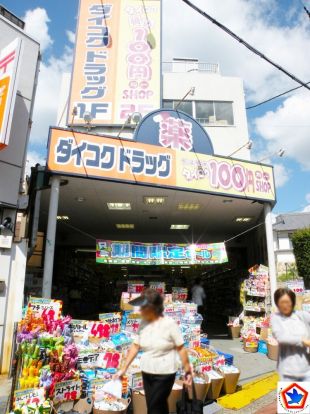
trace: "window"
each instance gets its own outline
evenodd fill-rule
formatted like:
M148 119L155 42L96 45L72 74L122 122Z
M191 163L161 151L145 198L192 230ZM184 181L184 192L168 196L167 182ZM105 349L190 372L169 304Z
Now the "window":
M214 105L212 101L195 101L196 105L196 117L197 121L203 125L215 122L216 118L215 119Z
M178 108L177 109L186 113L192 116L193 114L193 102L191 101L187 101L187 100L180 103L180 101L174 100L176 101L170 100L164 100L163 103L163 108L166 109L175 109L178 105Z
M233 115L232 102L219 102L217 100L214 104L216 120L217 125L218 124L229 125L233 125L234 123Z
M163 100L163 109L175 109L178 105L178 109L192 116L195 114L196 120L202 125L210 125L217 126L234 125L233 106L233 102L215 101L192 101L186 100L182 102L175 100Z

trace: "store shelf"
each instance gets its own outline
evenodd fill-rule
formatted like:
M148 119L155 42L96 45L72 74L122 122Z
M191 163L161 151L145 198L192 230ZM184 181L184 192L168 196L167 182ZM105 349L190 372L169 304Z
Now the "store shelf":
M265 308L259 308L261 309L254 308L247 306L246 307L245 305L244 310L248 312L264 313L265 313Z

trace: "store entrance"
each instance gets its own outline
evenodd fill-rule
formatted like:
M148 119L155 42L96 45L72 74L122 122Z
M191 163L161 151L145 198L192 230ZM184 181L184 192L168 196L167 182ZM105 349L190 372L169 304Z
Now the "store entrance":
M162 281L166 283L167 293L171 292L172 286L185 287L190 291L196 277L202 278L207 297L205 315L209 326L225 327L229 315L237 315L241 311L240 298L240 284L247 276L247 269L258 263L266 264L266 258L263 204L253 200L221 195L204 194L177 190L70 177L64 186L60 187L56 241L53 275L53 286L52 297L63 300L65 313L75 318L97 320L100 313L119 309L121 293L127 290L128 280L143 280L147 286L149 281ZM154 266L106 264L96 263L96 243L97 239L146 243L184 243L189 245L224 242L228 257L228 263L185 266ZM42 190L39 231L46 234L50 189ZM42 284L42 269L27 268L27 273L33 274ZM31 288L27 288L27 295L32 294Z

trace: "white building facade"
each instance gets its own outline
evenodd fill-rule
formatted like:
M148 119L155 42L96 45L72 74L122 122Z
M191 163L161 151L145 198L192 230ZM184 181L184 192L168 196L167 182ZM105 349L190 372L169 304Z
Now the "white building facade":
M274 223L273 227L275 256L277 272L278 276L296 272L295 258L293 250L292 236L295 231L299 229L310 227L310 213L302 212L298 213L281 214L277 216L276 223Z
M0 7L0 51L16 39L21 39L20 69L17 80L17 90L14 107L10 109L13 113L9 145L0 151L0 224L10 221L12 228L0 227L0 237L2 242L0 250L0 373L5 373L9 369L11 357L11 348L14 330L14 324L20 319L22 312L25 272L27 257L27 240L24 236L24 231L25 213L27 206L27 197L24 190L24 178L27 146L31 127L33 106L39 67L40 48L39 44L27 35L23 29L23 22L4 8ZM5 240L10 240L6 245L2 244Z

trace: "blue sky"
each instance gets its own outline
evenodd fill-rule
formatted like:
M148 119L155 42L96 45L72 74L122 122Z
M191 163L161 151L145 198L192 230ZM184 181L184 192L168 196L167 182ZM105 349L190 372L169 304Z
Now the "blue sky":
M300 90L296 93L289 95L247 112L250 136L254 143L253 160L265 157L281 148L287 149L284 158L271 157L270 161L276 165L277 191L278 202L274 212L310 210L310 91ZM253 104L294 87L296 84L265 63L245 50L241 46L190 10L179 0L164 0L164 59L170 59L175 56L199 57L202 61L219 62L224 76L241 76L244 80L247 104ZM208 9L205 0L194 1L223 23L306 82L310 81L309 47L310 43L310 20L302 10L302 0L223 0L219 2L215 0L208 0ZM29 31L36 33L47 43L42 52L43 59L40 82L52 96L45 97L39 87L34 117L34 123L38 118L30 144L29 159L30 164L36 157L44 157L46 137L49 123L54 124L57 94L48 83L49 78L54 78L57 84L60 80L62 71L69 70L73 47L71 36L75 31L78 0L1 0L2 4L18 16L23 18L27 12L40 9L41 13L34 13L27 21ZM52 103L49 108L44 101L50 98ZM304 2L310 10L310 0Z

